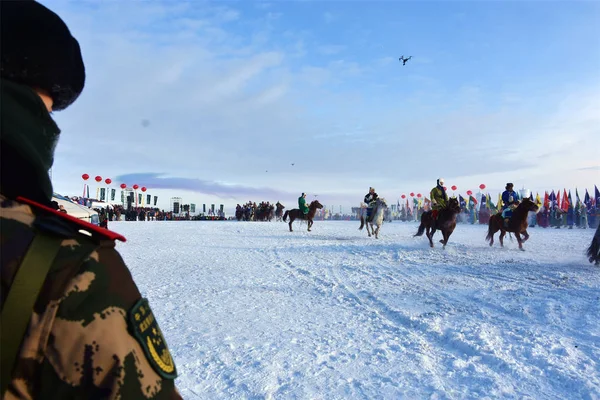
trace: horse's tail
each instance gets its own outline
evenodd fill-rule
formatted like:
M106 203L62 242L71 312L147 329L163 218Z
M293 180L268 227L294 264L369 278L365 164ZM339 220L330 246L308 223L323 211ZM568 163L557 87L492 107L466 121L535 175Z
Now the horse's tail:
M586 254L590 263L592 263L600 261L600 225L597 229L595 234L590 245L586 251Z
M421 218L421 222L417 232L413 237L420 236L422 236L424 232L426 227L425 225L424 218L425 214L423 214Z
M283 221L286 222L288 215L289 211L286 211L283 216Z
M493 222L495 219L494 220L494 215L491 215L488 224L488 232L485 240L489 242L490 241L493 239L493 235L495 232L492 227Z

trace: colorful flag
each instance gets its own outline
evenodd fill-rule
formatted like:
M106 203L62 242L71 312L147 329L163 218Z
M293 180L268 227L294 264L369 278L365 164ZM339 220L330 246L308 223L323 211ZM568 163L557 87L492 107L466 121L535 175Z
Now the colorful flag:
M573 208L574 204L572 200L570 189L568 193L568 197L569 207L572 208Z
M465 208L466 206L466 202L464 198L459 193L459 204L461 208Z
M567 212L569 207L569 201L567 197L566 189L563 189L563 199L560 207L563 211Z
M499 211L503 206L502 196L500 192L498 195L498 202L497 204Z
M538 192L536 192L536 197L535 202L538 206L539 208L542 204L542 202ZM547 193L546 191L546 195L547 197Z
M591 199L589 194L586 188L586 192L584 198L584 203L588 209L591 207Z
M600 200L600 192L595 184L595 196L594 203L597 207Z
M580 196L579 198L577 187L576 190L576 207L580 207L581 203Z
M554 206L553 204L553 208L559 208L560 210L561 206L560 196L560 192L558 189L556 196L556 200Z

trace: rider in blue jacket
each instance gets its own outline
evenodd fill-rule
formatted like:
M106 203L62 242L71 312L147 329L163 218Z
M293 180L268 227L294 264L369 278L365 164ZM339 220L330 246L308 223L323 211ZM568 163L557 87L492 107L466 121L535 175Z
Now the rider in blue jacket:
M519 197L518 193L513 190L513 183L507 183L505 189L506 189L502 194L502 200L503 204L502 207L503 211L502 212L502 216L505 222L505 225L508 225L509 220L512 215L513 210L519 202Z

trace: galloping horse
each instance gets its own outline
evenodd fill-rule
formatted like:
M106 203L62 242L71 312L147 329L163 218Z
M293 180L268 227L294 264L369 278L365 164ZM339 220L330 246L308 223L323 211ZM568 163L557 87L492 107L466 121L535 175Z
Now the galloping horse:
M372 222L366 222L366 226L368 235L370 238L372 232L377 240L380 228L383 224L385 213L388 207L385 198L378 198L376 201L372 211ZM358 230L362 230L365 224L365 219L362 213L360 218L361 224ZM377 227L375 230L373 227L374 223ZM370 230L368 229L370 224Z
M524 251L522 244L529 239L529 235L527 232L528 223L527 219L529 211L537 212L540 207L528 198L524 198L520 204L516 208L513 212L508 224L508 228L505 228L501 212L491 216L488 225L489 226L486 240L490 242L490 246L492 246L494 242L494 235L499 229L501 232L499 238L500 243L503 248L503 239L507 231L515 234L519 245L519 249ZM520 234L524 234L524 238L522 240Z
M456 226L456 221L457 215L461 212L458 200L454 197L449 199L447 207L441 210L439 210L437 220L433 221L432 211L424 212L421 217L421 223L416 234L413 236L421 236L426 228L426 235L430 243L430 247L434 247L432 239L436 229L442 230L443 239L439 242L443 244L444 249L448 241Z
M313 224L313 219L316 213L316 210L324 207L318 200L315 200L310 203L309 208L308 214L303 214L301 210L297 209L293 209L286 211L282 218L285 223L289 214L290 219L289 226L290 232L292 232L292 224L295 219L308 220L308 231L311 231L311 227Z
M276 208L275 214L276 218L276 221L282 221L283 209L286 207L281 204L282 203L277 203Z
M600 224L597 228L591 243L586 252L586 254L590 262L591 263L595 263L595 265L600 265Z

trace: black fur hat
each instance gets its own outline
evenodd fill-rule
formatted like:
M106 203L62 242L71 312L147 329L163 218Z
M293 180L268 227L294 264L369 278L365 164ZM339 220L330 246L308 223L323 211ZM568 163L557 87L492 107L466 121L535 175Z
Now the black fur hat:
M0 30L0 76L5 79L32 87L36 87L47 91L53 99L53 110L57 111L65 109L76 100L84 88L85 80L85 69L78 41L71 34L63 20L56 14L44 6L32 0L13 0L9 1L0 1L0 13L1 17Z

